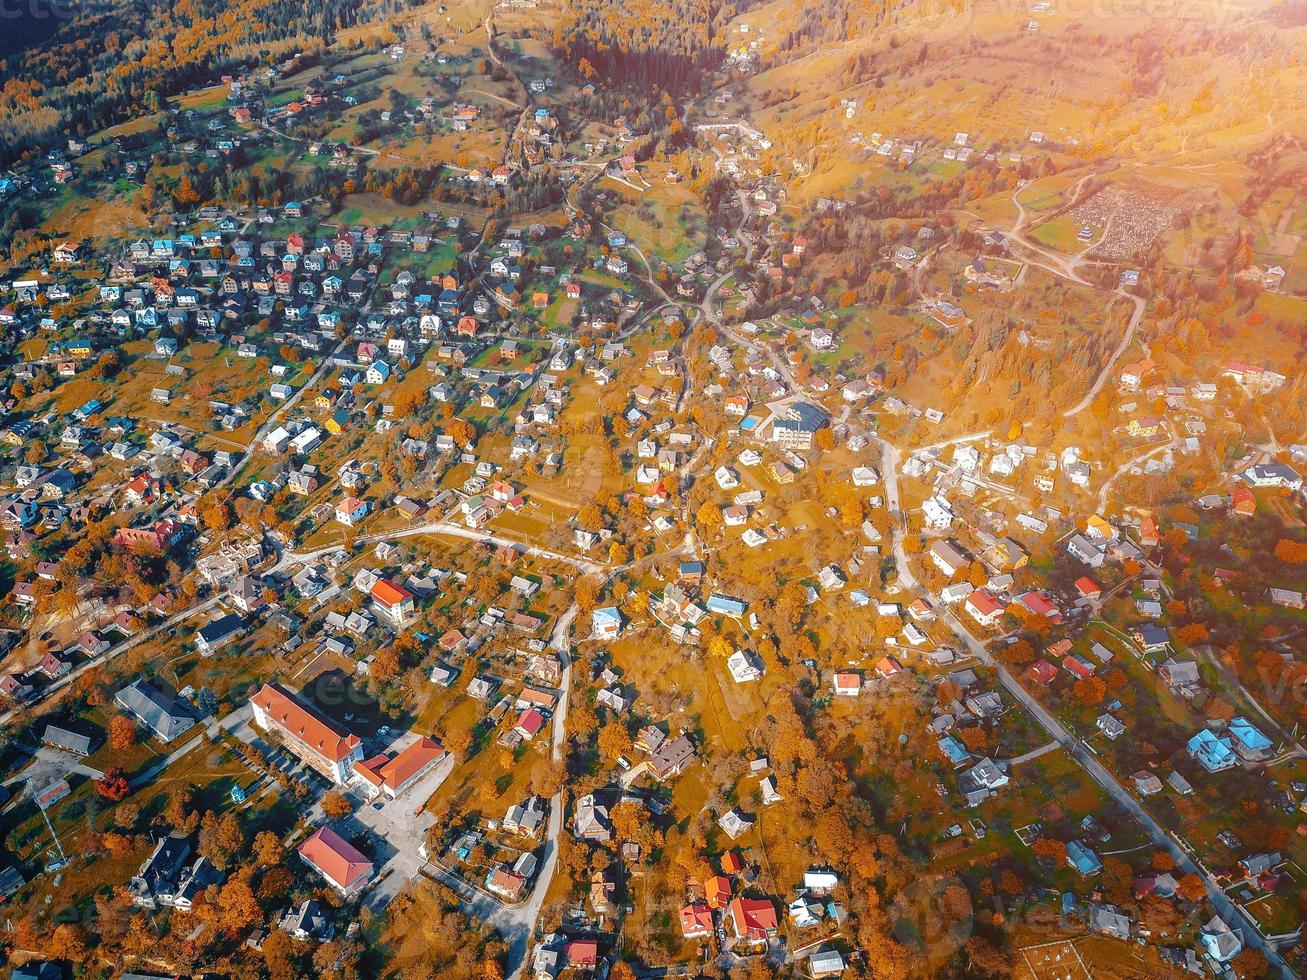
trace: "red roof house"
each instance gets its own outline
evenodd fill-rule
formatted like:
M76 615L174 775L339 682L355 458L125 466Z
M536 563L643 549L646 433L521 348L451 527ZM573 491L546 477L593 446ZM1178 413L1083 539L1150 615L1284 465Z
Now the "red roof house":
M299 847L298 852L302 860L312 868L338 891L347 896L355 894L367 884L373 873L373 863L329 827L321 827Z
M1089 577L1085 576L1076 580L1075 586L1080 595L1087 598L1096 598L1102 594L1102 587Z
M1030 666L1027 672L1027 676L1036 683L1045 686L1051 683L1057 676L1057 668L1046 659L1040 659Z
M544 716L536 708L532 707L525 710L519 717L514 729L525 739L530 739L535 737L543 727L545 722Z
M414 595L403 587L385 578L380 578L374 584L371 591L371 597L378 611L394 625L402 626L412 619L415 613Z
M710 937L713 930L713 922L711 909L704 901L698 900L682 908L679 913L682 932L685 939Z
M270 683L264 685L251 700L255 724L262 730L278 732L285 747L304 762L339 784L345 783L353 771L353 763L362 759L362 742L357 736L349 732L278 684Z
M1139 526L1139 531L1140 543L1143 547L1152 548L1157 546L1160 542L1160 535L1156 521L1152 518L1147 516L1141 519Z
M710 908L717 909L726 907L730 901L732 892L730 880L721 874L708 878L704 885L705 896Z
M976 590L969 594L965 602L965 607L969 615L983 626L993 626L1001 616L1004 610L1003 605L989 593L983 590Z
M595 940L585 939L573 939L564 946L564 955L569 966L594 969L598 962L598 944Z
M1094 672L1093 668L1081 659L1074 656L1068 656L1062 660L1063 667L1069 672L1079 679L1086 679L1093 676Z
M883 677L891 677L902 671L900 666L892 657L886 656L881 658L876 665L875 669L878 674Z
M445 758L445 751L439 742L427 737L420 737L383 764L379 770L383 780L382 787L389 796L396 796L410 786Z
M729 915L736 938L752 941L762 941L775 934L777 930L778 922L775 907L770 900L738 897L729 905Z

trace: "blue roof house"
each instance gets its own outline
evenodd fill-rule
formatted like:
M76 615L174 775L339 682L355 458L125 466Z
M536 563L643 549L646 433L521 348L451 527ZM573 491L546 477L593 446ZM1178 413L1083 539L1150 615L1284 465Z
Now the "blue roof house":
M713 594L706 602L706 608L710 613L736 617L742 617L748 605L743 601L726 596Z
M592 631L594 636L601 638L615 637L620 633L622 626L622 619L620 611L614 606L596 608L592 614Z
M1187 744L1187 753L1209 772L1218 772L1236 766L1237 760L1229 738L1218 736L1209 729L1202 729L1193 736Z
M970 754L962 743L955 736L947 735L939 739L939 747L949 761L955 768L962 765L968 761Z
M1229 722L1228 731L1233 741L1233 749L1242 758L1252 761L1258 761L1267 757L1272 747L1272 741L1243 716L1236 716Z
M1095 852L1078 841L1071 841L1067 846L1067 863L1082 876L1087 877L1099 873L1102 869L1102 863Z

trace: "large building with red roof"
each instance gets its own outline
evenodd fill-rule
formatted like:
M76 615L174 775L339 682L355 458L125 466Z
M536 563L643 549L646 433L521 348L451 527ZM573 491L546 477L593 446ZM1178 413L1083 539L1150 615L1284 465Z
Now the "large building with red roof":
M252 697L251 704L256 725L263 730L277 733L285 746L306 764L338 784L344 784L351 776L354 763L363 760L363 746L360 740L277 683L268 683Z
M971 617L983 626L988 627L994 626L1003 615L1004 607L994 596L983 590L976 590L969 594L965 602L965 609Z
M302 860L312 868L341 894L350 897L362 890L372 878L374 866L366 857L329 827L321 827L300 846L298 852Z
M398 796L429 772L446 757L446 752L438 742L426 737L419 737L394 756L383 754L353 763L353 774L357 783L366 787L370 796L374 797L384 793L391 798Z
M599 948L596 940L579 938L570 940L564 947L564 956L569 967L580 969L594 969L598 964Z
M397 796L413 784L443 760L446 753L439 743L427 737L420 737L401 751L380 768L383 780L382 789L391 797Z

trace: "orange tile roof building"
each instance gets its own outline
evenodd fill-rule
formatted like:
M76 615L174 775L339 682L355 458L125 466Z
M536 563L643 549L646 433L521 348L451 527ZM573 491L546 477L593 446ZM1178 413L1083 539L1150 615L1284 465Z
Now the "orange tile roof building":
M374 866L366 857L329 827L321 827L299 847L298 852L302 860L312 868L343 896L350 897L362 890L372 878Z
M402 628L412 621L415 615L414 597L408 590L385 578L381 578L374 583L371 593L374 609L391 624L397 628Z
M728 910L735 938L758 943L776 934L778 923L775 908L770 900L736 898L731 903Z
M256 725L263 730L279 734L285 746L302 761L337 784L343 784L350 778L354 763L363 760L362 741L278 684L268 683L252 697L251 704Z
M711 937L713 930L713 918L711 908L702 900L698 900L682 908L679 913L682 932L685 939Z
M447 756L440 743L426 737L420 737L392 757L384 754L353 763L353 774L356 784L365 789L369 796L374 798L382 793L391 798L398 796L424 776Z
M382 790L384 779L381 768L390 761L388 756L381 754L365 760L358 761L353 764L353 774L355 781L365 787L370 796L376 797Z
M705 898L711 909L720 909L726 907L732 896L731 884L729 879L721 874L708 878L704 885Z
M411 786L444 759L446 752L439 743L427 737L420 737L400 752L380 768L383 781L382 788L387 795L395 797Z

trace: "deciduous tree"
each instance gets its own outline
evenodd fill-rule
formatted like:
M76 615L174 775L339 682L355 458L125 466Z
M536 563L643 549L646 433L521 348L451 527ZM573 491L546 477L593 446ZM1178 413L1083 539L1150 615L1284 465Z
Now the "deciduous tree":
M1278 540L1274 552L1277 559L1286 564L1302 564L1307 563L1307 542L1299 542L1287 538Z
M229 810L216 817L211 810L202 819L197 850L218 867L224 869L229 868L246 850L246 840L244 832L234 811Z
M98 795L105 799L116 802L124 799L130 793L130 786L123 768L115 767L106 771L102 777L95 782L96 790Z
M1248 980L1259 980L1267 974L1268 964L1266 956L1257 950L1249 947L1242 950L1230 964L1236 976Z
M232 936L236 936L260 923L263 917L262 911L245 875L235 875L221 888L219 905L221 926Z
M115 715L111 720L109 726L109 742L111 747L117 750L127 749L135 744L137 734L135 724L126 715Z
M254 842L254 850L256 863L266 866L278 864L282 859L284 852L281 842L277 835L271 831L264 831L257 833Z
M598 747L601 754L607 761L612 762L630 751L632 744L630 736L624 724L616 718L606 723L600 731L598 738Z
M1032 850L1036 856L1049 861L1059 866L1065 862L1067 853L1067 847L1063 841L1050 837L1040 837L1033 845Z
M1177 894L1187 902L1198 902L1207 895L1206 887L1200 876L1195 873L1189 873L1182 876L1177 883Z
M345 819L354 809L348 799L342 794L336 791L329 791L322 799L321 805L323 812L329 819L336 820Z

